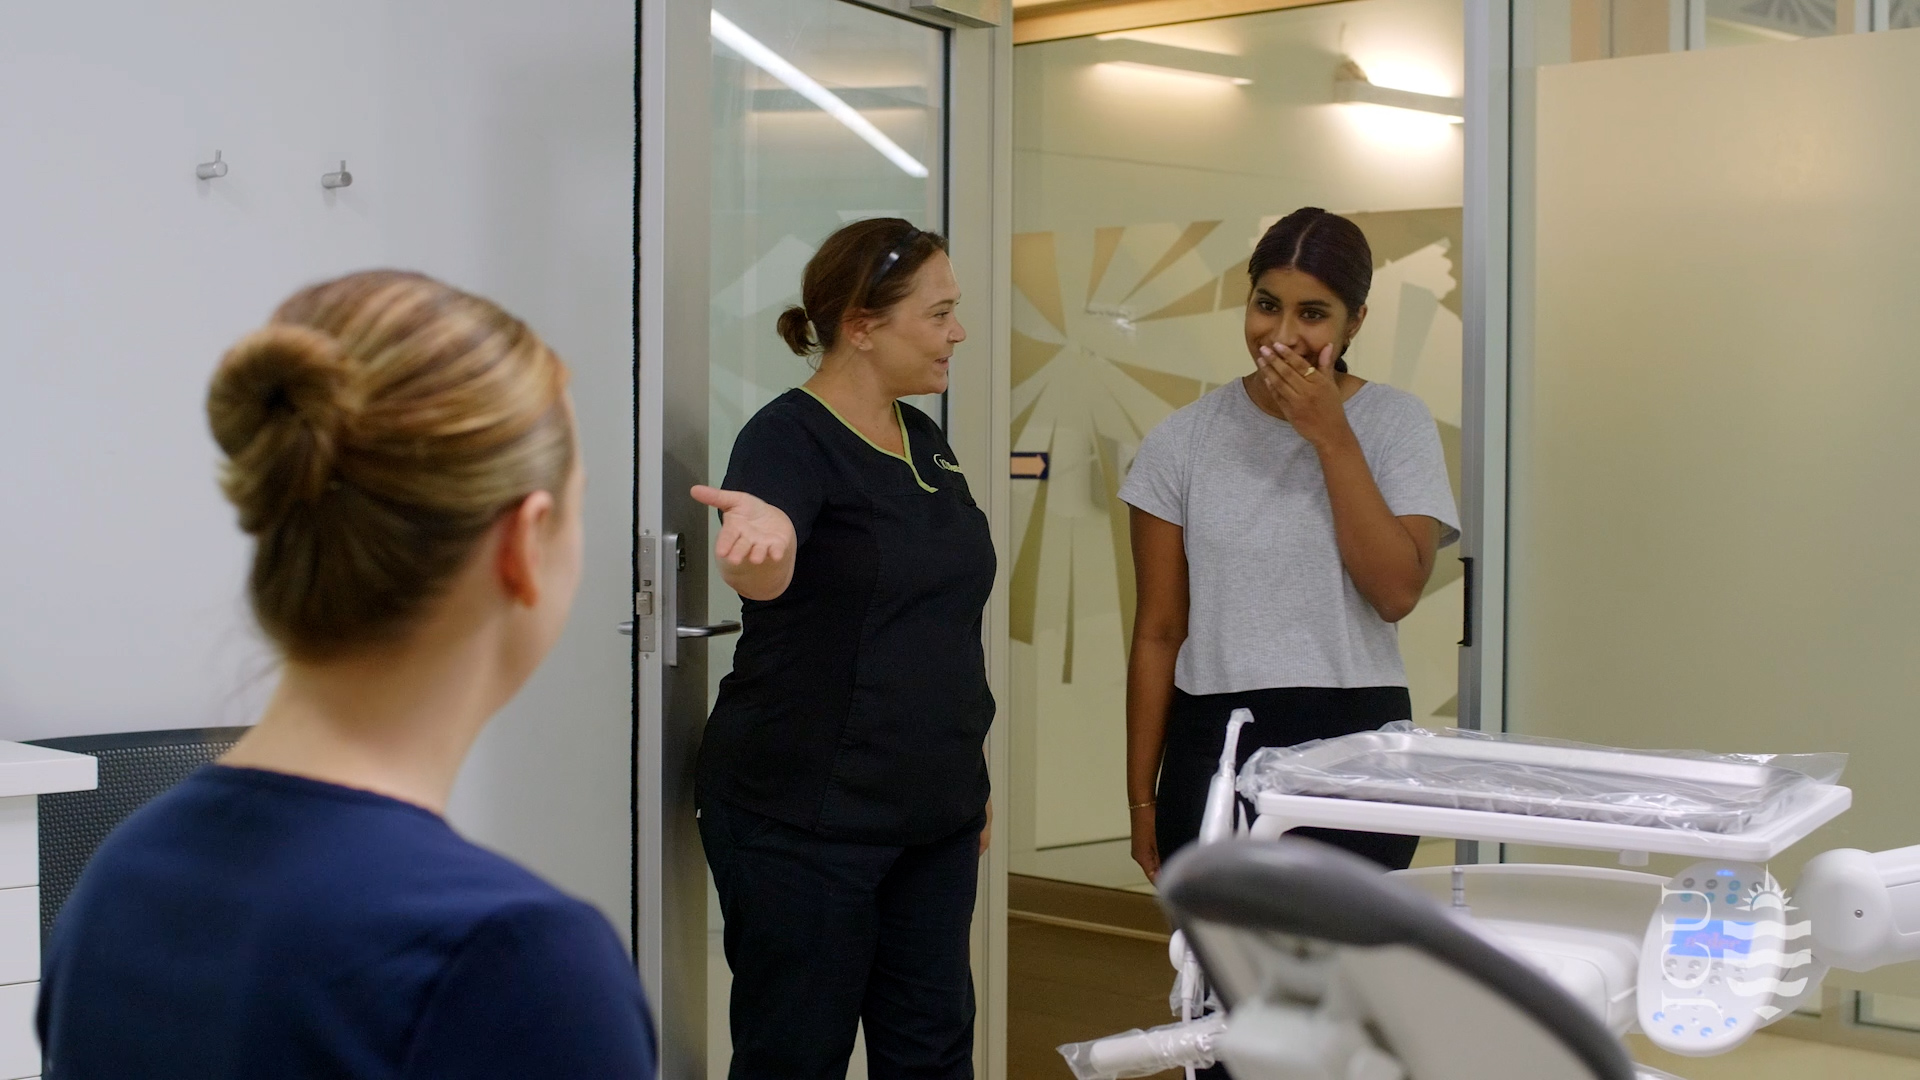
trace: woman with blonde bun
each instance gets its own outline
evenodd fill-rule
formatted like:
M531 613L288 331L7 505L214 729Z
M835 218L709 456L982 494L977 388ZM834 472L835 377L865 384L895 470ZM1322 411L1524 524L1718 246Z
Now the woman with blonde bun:
M256 1078L651 1078L655 1041L631 959L603 915L518 866L459 837L442 817L458 770L485 723L530 677L562 630L580 575L582 475L563 365L530 329L492 303L416 274L376 270L305 288L225 355L208 390L208 421L226 461L220 483L255 545L248 591L259 625L284 658L279 684L259 721L226 756L134 814L102 845L59 916L48 944L37 1020L49 1079L252 1080Z

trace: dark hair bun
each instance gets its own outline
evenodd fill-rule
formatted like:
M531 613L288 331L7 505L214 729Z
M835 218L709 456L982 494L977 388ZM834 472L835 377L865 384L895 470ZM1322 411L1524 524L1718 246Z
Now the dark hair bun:
M319 501L332 482L341 434L350 408L346 399L347 373L337 341L324 333L298 325L272 324L247 336L226 353L211 383L207 403L208 418L215 440L229 459L222 473L222 488L238 510L243 531L258 535L298 505Z
M777 330L780 336L796 355L807 356L817 350L819 346L813 335L809 318L805 309L800 306L791 306L781 313L777 322Z

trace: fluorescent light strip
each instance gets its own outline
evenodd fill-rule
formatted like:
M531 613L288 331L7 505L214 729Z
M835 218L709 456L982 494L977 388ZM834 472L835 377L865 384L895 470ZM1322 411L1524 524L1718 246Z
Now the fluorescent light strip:
M1161 75L1170 76L1243 86L1250 85L1252 80L1248 78L1129 60L1101 61L1098 66L1146 72Z
M914 178L927 178L929 169L877 129L873 124L832 92L719 13L713 11L710 24L712 36L757 67L771 75L836 119L906 173Z

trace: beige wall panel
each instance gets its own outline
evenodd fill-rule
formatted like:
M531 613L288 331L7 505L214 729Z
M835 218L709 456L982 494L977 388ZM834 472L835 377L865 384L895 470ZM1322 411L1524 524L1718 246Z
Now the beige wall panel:
M1539 73L1536 355L1516 358L1509 726L1520 731L1632 746L1745 751L1849 751L1855 809L1775 866L1789 884L1805 857L1830 846L1885 848L1920 843L1920 565L1919 561L1920 367L1912 355L1920 334L1920 218L1912 198L1920 154L1910 103L1920 98L1920 33L1891 33L1549 68Z

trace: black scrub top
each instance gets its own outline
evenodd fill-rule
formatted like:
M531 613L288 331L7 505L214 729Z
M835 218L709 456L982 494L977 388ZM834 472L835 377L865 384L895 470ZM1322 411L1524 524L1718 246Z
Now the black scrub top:
M872 444L808 391L796 388L773 400L745 425L734 446L723 487L752 494L782 509L793 522L799 544L792 583L778 599L743 602L743 631L707 727L699 759L699 800L717 799L831 839L909 846L946 837L979 817L989 794L983 744L996 707L986 679L982 624L997 565L988 526L939 427L919 409L896 405L907 453L899 456Z

